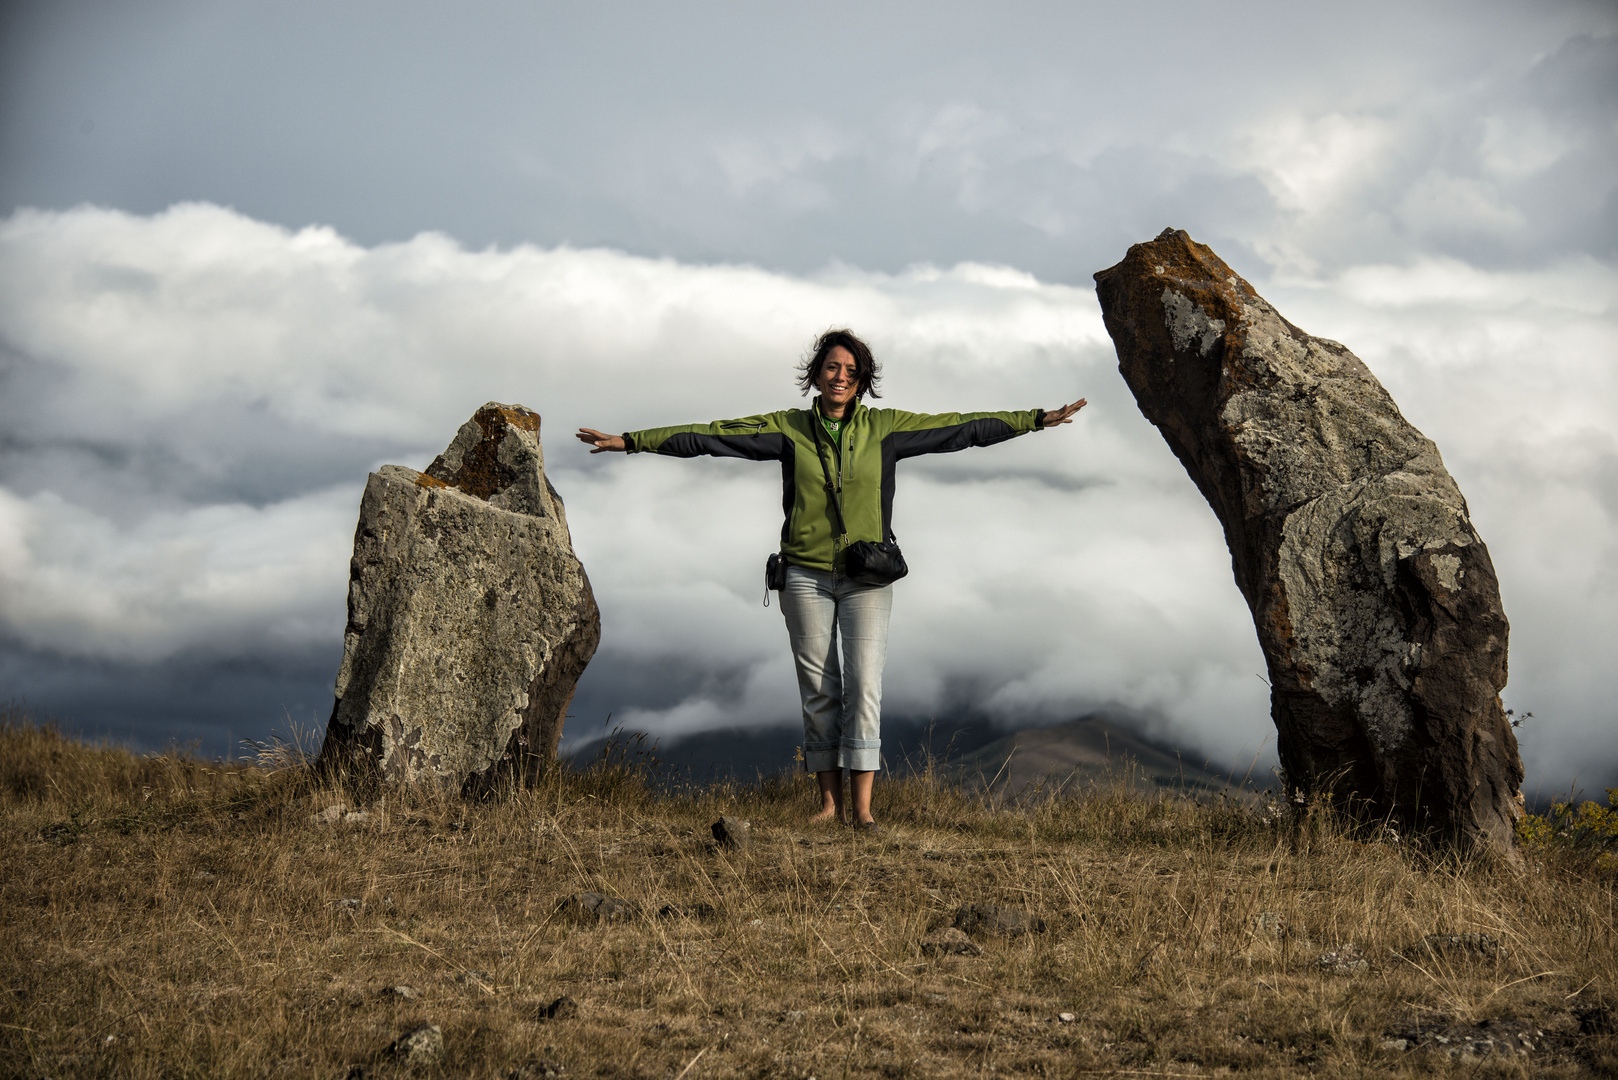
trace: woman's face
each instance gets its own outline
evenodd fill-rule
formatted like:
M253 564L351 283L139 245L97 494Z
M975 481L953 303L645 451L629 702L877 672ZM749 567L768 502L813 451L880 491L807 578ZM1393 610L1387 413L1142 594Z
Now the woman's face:
M837 345L828 352L816 377L815 384L828 405L840 408L855 400L858 383L857 364L849 350Z

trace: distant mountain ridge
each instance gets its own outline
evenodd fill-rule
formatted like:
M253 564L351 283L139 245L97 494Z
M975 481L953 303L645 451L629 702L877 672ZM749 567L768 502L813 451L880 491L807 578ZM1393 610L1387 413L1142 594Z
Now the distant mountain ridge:
M1243 785L1245 778L1208 770L1205 756L1141 734L1121 715L1096 711L1063 723L1008 732L988 719L936 720L883 720L883 754L887 770L897 773L917 771L929 762L952 783L1014 797L1041 783L1051 790L1120 783L1141 787L1209 793ZM716 729L656 744L648 733L636 747L657 759L655 774L663 784L708 783L727 780L750 781L798 767L801 730L789 726L758 729ZM565 755L575 768L587 766L610 742L622 747L641 734L622 731L576 744Z
M1088 786L1123 785L1137 790L1154 788L1210 793L1243 786L1245 778L1209 771L1203 756L1145 736L1098 712L1049 727L1029 728L1003 736L946 765L948 770L961 786L987 789L1012 798L1040 787L1049 792L1068 792Z

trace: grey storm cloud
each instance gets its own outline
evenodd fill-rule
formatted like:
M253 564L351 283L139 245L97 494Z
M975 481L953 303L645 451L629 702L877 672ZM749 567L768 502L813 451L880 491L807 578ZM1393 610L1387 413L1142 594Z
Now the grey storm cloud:
M1169 224L1211 244L1298 325L1353 347L1443 452L1495 557L1514 631L1508 703L1537 717L1522 733L1532 789L1618 773L1605 659L1618 635L1618 371L1618 18L1607 4L1243 5L1216 15L1204 5L708 5L224 5L151 2L109 7L9 4L0 16L0 686L92 728L216 740L322 717L339 646L347 553L364 473L384 461L422 466L483 400L519 401L543 412L550 466L602 604L606 636L575 703L581 725L624 722L663 734L792 724L796 700L776 612L762 609L759 564L779 529L774 478L741 462L591 459L565 438L578 424L621 429L797 405L790 369L815 331L846 322L870 337L889 364L885 403L920 410L1048 406L1084 393L1093 403L1076 426L983 451L910 463L895 522L918 569L896 608L887 702L896 716L975 715L1015 726L1106 705L1212 756L1252 756L1270 737L1262 665L1215 520L1118 380L1088 276ZM984 565L974 552L1016 550L1014 565Z

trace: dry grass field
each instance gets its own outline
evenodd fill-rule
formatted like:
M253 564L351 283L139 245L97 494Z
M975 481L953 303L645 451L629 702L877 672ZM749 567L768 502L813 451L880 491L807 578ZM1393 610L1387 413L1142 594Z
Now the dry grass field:
M291 754L249 768L80 746L12 711L0 720L0 834L5 870L0 903L0 1074L25 1077L156 1076L788 1077L1121 1076L1618 1076L1615 886L1611 862L1568 847L1537 850L1524 874L1350 837L1325 813L1293 817L1262 804L1133 793L1120 783L1001 807L922 775L878 784L879 835L805 825L811 783L800 776L669 794L648 789L633 753L551 778L544 787L473 803L444 792L366 793L319 785ZM1030 932L941 934L974 902L1022 911ZM749 849L720 848L709 829L722 814L751 822ZM431 1024L416 1054L389 1049L401 1035ZM595 914L564 900L584 891L612 898Z

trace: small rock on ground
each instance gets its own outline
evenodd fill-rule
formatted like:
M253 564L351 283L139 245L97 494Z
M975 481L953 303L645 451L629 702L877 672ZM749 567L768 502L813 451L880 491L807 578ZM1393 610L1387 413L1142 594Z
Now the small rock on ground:
M1265 911L1255 916L1255 929L1258 934L1275 938L1281 938L1287 936L1289 932L1289 928L1284 916L1275 912Z
M1611 1007L1600 1003L1576 1006L1571 1010L1578 1023L1580 1034L1586 1036L1601 1036L1618 1034L1618 1021Z
M1370 966L1358 947L1351 943L1340 948L1323 953L1317 959L1316 966L1324 971L1335 974L1350 974L1368 970Z
M383 988L380 992L380 996L388 998L394 998L404 1001L413 1001L418 999L420 993L414 988L404 984L400 984Z
M413 1064L422 1064L435 1061L443 1054L443 1039L441 1029L435 1025L427 1024L418 1027L402 1035L389 1046L387 1054Z
M1494 959L1504 956L1507 951L1492 934L1480 933L1457 933L1453 934L1433 934L1426 937L1416 947L1415 952L1420 955L1437 956L1464 959Z
M622 899L588 891L576 893L564 898L558 905L559 913L579 919L592 919L615 920L632 918L636 913L635 905Z
M564 995L550 1002L539 1010L539 1018L543 1020L559 1020L572 1018L577 1016L580 1010L577 1001L569 996Z
M984 951L958 927L948 927L919 942L924 955L934 956L953 955L979 956Z
M748 850L751 844L750 823L746 820L724 815L711 826L712 836L722 847L733 850Z
M1046 924L1042 918L1031 917L1019 908L980 902L965 904L957 910L953 927L967 934L986 933L1008 936L1017 936L1032 932L1045 932Z

